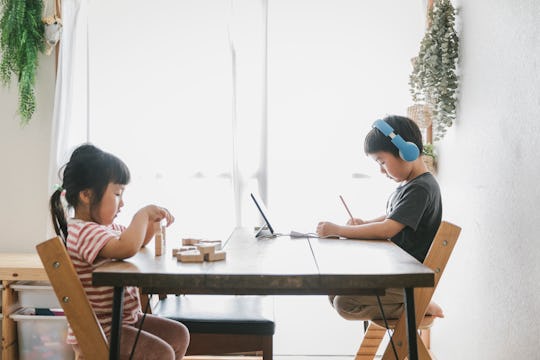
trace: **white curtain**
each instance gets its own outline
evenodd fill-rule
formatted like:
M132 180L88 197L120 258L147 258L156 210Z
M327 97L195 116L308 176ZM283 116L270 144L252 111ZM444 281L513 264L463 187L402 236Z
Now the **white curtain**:
M58 178L58 171L61 166L66 163L73 148L77 145L88 140L88 121L89 113L88 109L87 76L87 40L88 30L87 26L88 8L87 0L62 0L62 9L63 30L59 52L52 129L49 171L49 187L52 191L53 184L61 184L61 179Z
M266 100L266 34L267 0L256 2L244 0L218 1L202 3L190 1L170 2L157 6L120 0L110 3L81 0L63 0L62 5L64 31L60 46L50 162L50 186L59 183L58 170L67 160L74 147L83 142L89 141L119 156L127 162L135 176L131 193L132 205L141 205L146 201L167 203L193 222L196 215L204 219L202 207L215 208L224 201L228 204L212 215L233 220L231 226L241 226L252 220L254 214L243 210L248 204L249 191L259 191L265 198ZM198 189L173 189L174 182ZM220 181L219 188L205 192L203 187L211 187ZM180 141L175 141L174 132L179 133ZM129 139L145 143L137 146ZM219 57L219 61L212 62L212 57ZM178 47L170 46L176 39ZM122 27L117 25L121 17Z
M215 228L228 228L250 224L257 218L257 213L243 209L254 205L248 202L250 190L259 191L265 198L266 160L266 0L255 2L250 0L166 1L158 5L124 0L105 2L83 0L64 0L62 6L64 29L59 59L51 151L50 185L61 182L56 175L76 145L88 141L119 156L129 165L133 175L129 190L129 208L117 219L126 223L137 207L153 201L170 207L183 222L175 231L189 232L207 228L210 217Z

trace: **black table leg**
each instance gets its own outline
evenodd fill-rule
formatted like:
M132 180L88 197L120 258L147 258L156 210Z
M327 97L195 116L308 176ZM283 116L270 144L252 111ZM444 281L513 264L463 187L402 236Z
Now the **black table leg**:
M415 319L414 293L414 288L405 288L405 305L406 309L407 329L407 333L409 348L409 355L408 359L413 360L418 360L416 320Z
M111 360L116 360L120 359L120 341L122 322L123 305L123 301L124 287L114 287L113 304L113 308L111 330L111 337L110 341L109 358Z

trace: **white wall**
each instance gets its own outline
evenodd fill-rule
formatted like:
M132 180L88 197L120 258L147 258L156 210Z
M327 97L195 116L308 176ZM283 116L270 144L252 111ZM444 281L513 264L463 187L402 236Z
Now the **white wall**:
M36 87L37 109L28 126L22 127L17 113L18 103L18 86L14 81L9 88L0 87L0 191L1 195L0 216L0 252L33 252L36 244L47 239L49 218L48 213L48 168L52 113L54 94L54 53L50 56L41 55L37 75Z
M461 19L461 78L458 120L440 148L440 169L439 178L444 194L445 217L462 226L463 230L436 295L446 312L447 318L437 323L433 330L433 348L439 359L539 359L538 340L540 336L540 326L537 320L540 309L540 249L538 236L540 232L539 191L540 163L538 158L540 121L539 117L540 103L540 3L536 0L509 1L499 0L467 1L463 0L457 3Z

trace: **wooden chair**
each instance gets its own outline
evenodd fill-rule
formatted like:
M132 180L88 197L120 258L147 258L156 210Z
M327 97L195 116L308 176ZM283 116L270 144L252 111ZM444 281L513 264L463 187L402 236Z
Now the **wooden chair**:
M438 230L424 262L425 265L432 269L435 273L434 287L430 288L423 288L415 289L414 294L415 313L416 319L422 319L416 328L421 332L417 337L419 359L433 359L429 349L430 345L430 328L433 323L434 318L430 316L425 316L427 307L431 300L433 294L445 268L448 260L460 234L461 228L443 220ZM382 320L375 320L370 321L359 349L354 360L363 360L374 359L381 342L386 332L385 326ZM392 337L399 360L405 359L408 353L408 344L406 334L406 322L405 313L398 319L392 319L388 321L389 328L394 330ZM389 343L383 355L382 359L396 359L391 344Z
M91 306L62 240L58 236L35 246L36 248L57 298L63 309L66 317L77 339L85 360L101 360L109 358L109 347L105 335Z
M186 355L221 355L234 352L262 352L263 360L272 359L272 339L274 332L274 323L270 315L267 316L263 310L263 297L234 297L216 296L211 306L195 296L161 299L153 313L183 322L190 331L191 341ZM78 341L85 360L100 360L109 358L109 348L107 340L91 306L62 240L58 236L37 245L36 248L48 276L50 282L68 321ZM148 299L143 296L141 299L143 303Z

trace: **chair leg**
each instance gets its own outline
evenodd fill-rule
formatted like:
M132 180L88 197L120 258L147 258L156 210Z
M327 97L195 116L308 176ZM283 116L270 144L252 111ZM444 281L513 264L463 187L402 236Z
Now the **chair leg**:
M432 356L430 352L423 341L419 333L417 336L417 340L418 356L419 360L433 360Z
M356 355L355 360L372 360L375 358L376 354L381 342L385 335L386 329L375 324L370 322L364 335L364 337Z
M262 341L263 343L263 360L272 360L273 358L273 338L270 334L270 336L264 336Z
M421 330L420 331L420 336L423 342L428 350L430 349L430 328L425 328Z
M417 340L418 360L432 360L434 359L430 351L426 347L423 341L417 332ZM389 360L395 360L394 354L389 349L391 345L389 344L382 358L384 360L388 359ZM404 359L408 359L408 356L401 351L398 351L398 359L400 360ZM394 339L397 343L398 347L401 348L404 343L404 339Z

